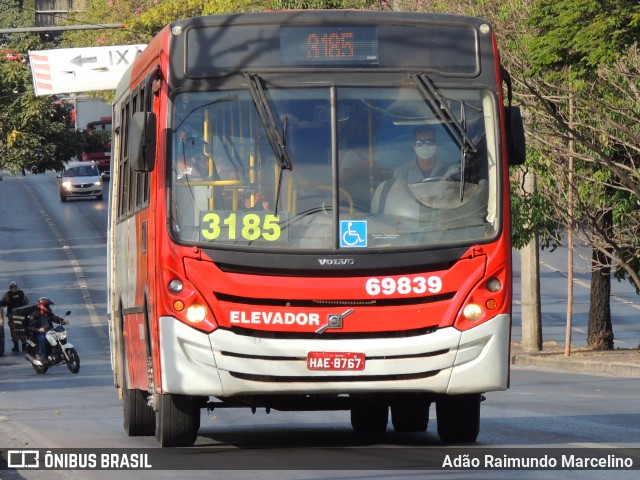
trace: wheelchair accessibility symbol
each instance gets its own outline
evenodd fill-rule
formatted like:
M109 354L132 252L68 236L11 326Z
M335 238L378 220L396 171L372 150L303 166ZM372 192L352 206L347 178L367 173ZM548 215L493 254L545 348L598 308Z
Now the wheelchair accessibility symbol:
M349 220L349 221L340 221L340 247L367 247L367 221L357 221Z

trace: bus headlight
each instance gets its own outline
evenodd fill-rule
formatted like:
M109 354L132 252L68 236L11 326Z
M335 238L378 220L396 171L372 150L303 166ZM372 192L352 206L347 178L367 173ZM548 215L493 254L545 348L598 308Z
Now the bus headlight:
M483 313L482 309L479 305L471 303L465 306L463 310L463 314L466 319L470 321L476 321L481 318Z
M187 320L193 323L197 323L201 322L205 320L207 311L205 307L201 305L195 304L188 307L186 312L186 316Z

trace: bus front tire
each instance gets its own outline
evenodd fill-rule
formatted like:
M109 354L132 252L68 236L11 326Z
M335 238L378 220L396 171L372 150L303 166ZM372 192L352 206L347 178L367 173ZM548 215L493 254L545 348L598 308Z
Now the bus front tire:
M465 394L463 395L448 395L436 402L436 414L438 435L443 442L458 443L468 443L475 442L479 433L480 423L480 410L481 394Z
M162 447L180 447L191 446L195 443L200 425L200 407L201 401L199 397L173 394L162 394L158 396L156 419L155 435L157 440Z

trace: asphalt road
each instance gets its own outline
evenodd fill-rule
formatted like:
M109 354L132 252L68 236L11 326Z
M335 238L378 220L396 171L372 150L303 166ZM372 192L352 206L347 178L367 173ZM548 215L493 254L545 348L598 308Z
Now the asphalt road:
M567 272L568 252L564 245L552 252L541 250L540 255L540 287L543 342L548 345L565 345L566 331L567 294L568 290ZM627 281L619 281L612 279L612 294L610 302L614 337L614 347L628 349L638 347L640 340L640 298L636 293L634 287ZM573 307L571 344L577 348L586 347L589 306L590 279L591 273L589 266L590 250L579 244L574 251L574 300ZM521 316L520 263L520 255L518 251L513 251L514 284L513 303L513 327L512 338L514 342L522 342Z

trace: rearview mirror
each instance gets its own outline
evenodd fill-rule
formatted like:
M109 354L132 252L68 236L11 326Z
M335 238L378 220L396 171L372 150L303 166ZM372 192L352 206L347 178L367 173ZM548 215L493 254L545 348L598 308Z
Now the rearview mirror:
M523 165L526 159L526 148L524 126L521 113L520 108L515 106L505 106L505 112L507 132L508 160L510 165Z

